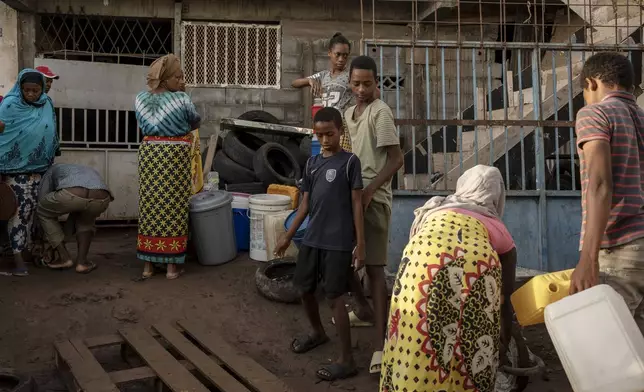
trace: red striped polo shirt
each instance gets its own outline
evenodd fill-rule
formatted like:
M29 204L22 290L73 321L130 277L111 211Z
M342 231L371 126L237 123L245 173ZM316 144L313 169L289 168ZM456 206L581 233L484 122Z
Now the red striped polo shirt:
M611 151L613 186L610 216L600 248L611 248L644 237L644 199L642 189L644 185L644 159L644 141L644 111L637 104L632 94L623 91L610 93L600 102L583 108L577 113L576 123L577 145L581 163L582 211L582 222L580 248L583 244L583 240L587 218L587 208L586 203L589 178L583 148L584 143L593 140L604 140L610 143Z

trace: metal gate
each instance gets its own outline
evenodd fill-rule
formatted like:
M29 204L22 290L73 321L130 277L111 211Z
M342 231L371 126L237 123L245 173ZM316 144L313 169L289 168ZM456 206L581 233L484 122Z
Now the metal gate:
M642 79L642 8L626 0L602 1L575 5L490 2L474 1L412 3L411 39L364 39L362 50L376 60L379 67L381 96L393 109L405 158L404 165L397 175L394 205L396 211L391 238L390 269L395 269L407 239L414 210L430 196L447 194L455 189L456 181L463 172L477 164L495 165L504 176L508 197L504 219L516 242L521 267L542 270L559 270L577 265L581 219L579 164L575 142L574 119L577 111L584 105L580 76L585 59L597 51L619 51L630 57L635 69L635 94L640 96ZM385 82L389 79L406 81L389 87ZM441 7L447 8L439 22L437 14ZM417 12L421 4L429 4L423 13ZM425 22L432 14L435 21Z

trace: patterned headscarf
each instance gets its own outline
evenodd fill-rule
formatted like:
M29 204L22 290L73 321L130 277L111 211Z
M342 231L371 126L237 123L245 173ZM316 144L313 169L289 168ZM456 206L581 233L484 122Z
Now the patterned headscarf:
M168 80L177 72L181 69L181 64L179 58L173 54L169 54L159 58L151 64L147 77L147 83L150 89L154 90L154 89L158 88L161 83Z

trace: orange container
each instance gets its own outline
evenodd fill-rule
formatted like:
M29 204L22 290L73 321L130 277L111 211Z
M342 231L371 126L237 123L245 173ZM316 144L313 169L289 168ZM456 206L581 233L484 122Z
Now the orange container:
M296 209L299 204L299 191L297 187L277 184L273 184L268 187L267 194L276 194L283 195L287 196L291 198L291 208Z

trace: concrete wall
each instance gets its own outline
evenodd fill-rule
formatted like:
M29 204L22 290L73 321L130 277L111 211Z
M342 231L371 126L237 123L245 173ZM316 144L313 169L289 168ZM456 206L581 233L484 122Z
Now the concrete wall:
M541 250L538 241L541 234L538 223L539 219L538 198L527 196L507 196L503 220L514 239L518 254L518 263L520 267L536 270L558 271L574 267L578 261L579 255L578 249L581 224L581 203L579 197L547 197L545 213L546 219L546 242ZM414 216L413 211L425 203L430 197L402 196L395 196L392 211L392 221L390 229L388 264L388 271L395 272L398 268L402 254L409 239L409 232ZM542 263L540 263L540 254L542 257Z
M317 0L306 2L295 0L256 0L228 1L184 0L181 15L182 21L232 21L279 22L282 28L281 88L271 90L235 88L193 88L188 91L203 117L202 127L200 131L202 138L206 138L218 128L221 118L236 117L249 110L264 110L278 118L281 122L292 125L310 125L309 113L312 100L308 89L297 90L290 87L293 80L313 73L328 67L328 39L337 31L343 32L353 43L354 55L360 52L359 41L361 37L360 10L359 2L347 2L340 0ZM175 18L175 0L148 0L142 1L110 0L108 6L104 6L102 1L70 0L44 0L38 2L38 13L64 13L155 18ZM376 19L399 20L410 20L410 9L404 3L377 3ZM376 38L403 38L409 35L409 28L401 25L377 25ZM109 93L104 97L89 97L93 100L92 106L113 104L103 102L105 98L111 99L114 94ZM388 54L387 69L382 72L393 73L394 58ZM371 23L365 22L365 33L371 35ZM365 9L365 18L372 16L369 3ZM396 104L392 93L386 99L392 106ZM134 89L145 89L145 83L141 81ZM80 87L86 90L89 80ZM400 104L404 111L407 102ZM70 65L70 71L77 66Z
M15 82L19 69L19 53L18 49L19 45L18 36L18 12L13 9L8 7L5 3L0 2L0 95L4 95L9 90L10 90Z

